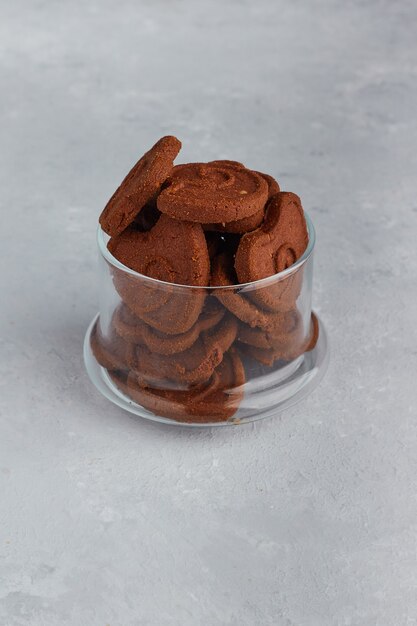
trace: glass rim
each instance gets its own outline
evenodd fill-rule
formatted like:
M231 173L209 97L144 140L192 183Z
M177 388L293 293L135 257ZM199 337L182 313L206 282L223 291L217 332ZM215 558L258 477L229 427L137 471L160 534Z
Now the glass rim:
M107 243L108 239L105 241L106 234L99 225L97 231L97 242L100 253L104 260L117 269L144 281L159 286L173 287L184 289L192 289L226 290L245 290L258 289L284 279L288 276L298 271L309 259L315 247L316 235L313 223L307 212L304 211L307 227L309 239L308 244L303 254L294 264L282 271L261 279L244 283L239 283L231 285L186 285L164 281L147 276L129 268L116 259L107 248Z

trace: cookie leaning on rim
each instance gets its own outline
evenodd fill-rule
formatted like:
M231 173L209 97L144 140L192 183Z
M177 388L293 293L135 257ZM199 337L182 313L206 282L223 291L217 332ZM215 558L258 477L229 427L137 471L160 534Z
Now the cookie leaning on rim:
M250 232L259 227L263 220L265 215L265 206L252 215L241 219L223 223L219 223L203 224L203 230L208 231L225 232L230 233L243 234ZM254 172L264 178L268 185L268 199L280 191L279 183L270 175L256 171ZM215 161L214 163L225 164L226 167L229 163L244 166L236 162L224 161Z
M134 220L137 215L158 193L162 184L172 172L173 162L181 148L181 142L174 136L165 136L158 141L149 151L145 153L133 167L116 190L106 205L99 218L99 222L104 231L111 236L119 234Z

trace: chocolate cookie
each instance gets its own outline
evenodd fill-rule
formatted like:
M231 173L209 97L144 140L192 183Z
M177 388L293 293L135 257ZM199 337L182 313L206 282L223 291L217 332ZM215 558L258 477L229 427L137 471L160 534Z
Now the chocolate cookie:
M148 232L140 232L130 227L118 236L112 238L108 243L108 248L112 255L123 264L138 273L158 280L181 285L187 285L204 286L208 284L210 268L207 247L203 230L199 224L174 220L165 215L161 215L155 225Z
M243 386L245 382L245 372L241 361L236 351L232 347L206 383L185 390L148 388L139 385L136 376L131 374L127 381L127 394L136 402L156 415L186 423L205 423L226 421L233 416L238 409L243 397Z
M212 231L244 234L252 231L259 227L263 220L265 215L264 206L261 209L252 215L245 218L225 223L203 224L203 229L206 231ZM259 172L254 172L266 180L268 187L268 199L280 191L278 183L272 176Z
M225 314L225 310L215 298L209 296L206 300L203 310L194 326L186 332L178 335L167 335L155 330L136 316L123 304L117 308L113 317L113 324L117 333L127 341L143 344L153 353L164 355L170 355L185 351L193 345L201 333L210 329L217 325Z
M289 192L281 192L272 197L268 204L264 221L260 228L242 237L235 258L235 267L239 281L244 283L259 280L273 275L286 269L295 263L304 252L308 244L308 234L304 214L299 197ZM287 310L293 307L301 287L302 277L301 272L300 276L293 274L274 284L264 288L259 288L254 296L254 300L259 304L273 310Z
M182 384L195 384L203 382L209 379L214 369L221 363L224 354L231 346L237 335L237 322L231 315L224 319L214 328L203 332L200 336L188 350L169 356L165 356L153 353L144 345L136 346L134 370L137 376L139 384L147 386L166 386L167 380Z
M112 236L119 234L131 223L144 206L156 196L162 184L172 172L173 162L181 148L181 142L173 136L167 136L162 138L146 153L140 159L129 172L108 202L100 216L99 222L105 232Z
M299 197L289 192L281 192L272 197L268 205L264 222L259 229L242 237L235 259L235 267L239 281L243 283L259 280L271 276L288 268L302 255L308 244L308 234L304 214Z
M264 178L252 171L237 165L213 163L203 163L187 164L175 169L166 185L158 197L157 202L158 209L174 218L203 223L226 222L242 219L260 211L264 206L268 196L268 186Z
M113 268L113 278L115 286L122 299L133 312L151 326L167 334L177 334L185 332L194 325L202 309L205 297L205 291L183 287L173 287L163 283L175 283L179 285L207 285L209 280L210 264L206 242L201 225L174 220L162 214L154 227L147 232L140 232L131 227L109 241L108 248L115 258L126 266L143 276L139 276ZM145 276L165 282L161 283L147 280Z

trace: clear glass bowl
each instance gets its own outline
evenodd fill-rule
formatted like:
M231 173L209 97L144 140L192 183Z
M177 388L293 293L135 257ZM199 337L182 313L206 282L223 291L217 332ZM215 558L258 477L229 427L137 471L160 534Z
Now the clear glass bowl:
M315 388L324 374L328 360L327 337L321 321L312 313L311 306L315 233L310 218L306 215L309 234L309 244L302 257L291 267L273 276L247 284L204 287L176 285L144 276L122 265L107 249L108 235L98 229L100 309L87 330L84 345L84 358L87 371L93 383L102 394L120 407L145 418L170 424L196 426L213 426L236 425L274 415L303 398ZM229 268L225 267L224 272L226 283Z

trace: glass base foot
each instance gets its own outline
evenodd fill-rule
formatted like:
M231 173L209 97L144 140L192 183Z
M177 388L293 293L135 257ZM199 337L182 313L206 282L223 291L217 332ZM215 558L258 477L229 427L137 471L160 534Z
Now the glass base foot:
M303 399L315 389L324 375L328 365L329 355L327 336L322 323L319 318L319 337L315 348L289 363L284 365L277 363L272 367L267 367L250 358L243 357L246 372L248 381L245 385L244 397L237 413L229 420L224 422L202 423L188 423L180 422L156 415L136 403L120 391L110 378L106 370L98 364L91 350L90 343L90 337L94 326L98 318L98 314L92 321L87 330L84 342L84 360L88 375L98 391L116 405L134 414L147 419L171 425L193 427L216 427L240 425L276 415Z

